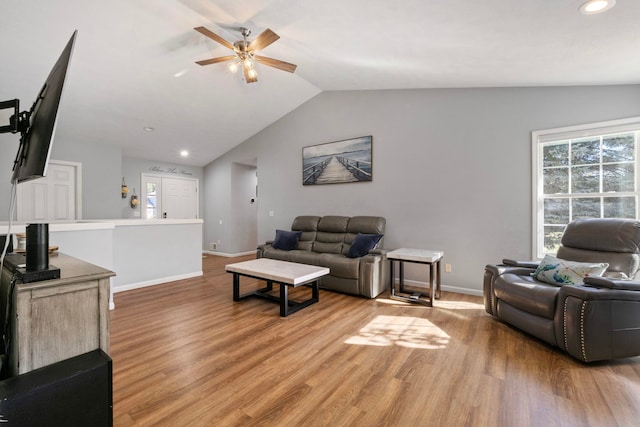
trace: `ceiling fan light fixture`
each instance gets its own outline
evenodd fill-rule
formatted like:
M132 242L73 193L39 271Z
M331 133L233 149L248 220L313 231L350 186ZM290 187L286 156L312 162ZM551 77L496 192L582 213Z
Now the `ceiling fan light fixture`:
M591 15L601 13L606 11L614 7L616 3L616 0L590 0L580 5L580 13L587 15Z
M223 38L204 27L195 27L194 29L205 36L233 51L233 55L222 56L211 58L206 60L196 61L196 63L202 66L229 61L233 61L227 66L231 72L235 72L242 66L243 74L246 83L252 83L257 82L257 75L254 62L257 61L267 66L291 73L295 72L297 65L269 57L256 55L257 52L270 45L280 38L278 35L268 28L258 35L253 41L249 42L246 38L252 33L247 28L241 28L243 39L232 44Z

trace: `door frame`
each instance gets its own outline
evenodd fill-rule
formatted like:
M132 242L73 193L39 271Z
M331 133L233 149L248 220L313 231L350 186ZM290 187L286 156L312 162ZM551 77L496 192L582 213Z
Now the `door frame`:
M70 166L74 169L75 192L74 196L75 202L75 220L82 220L83 193L82 188L82 163L69 161L56 160L50 159L48 163L63 166ZM16 217L19 222L21 220L23 213L23 203L24 201L21 186L18 184L16 188Z
M200 196L199 179L197 178L192 178L170 175L155 174L145 173L141 173L140 182L140 186L141 190L140 194L141 200L140 205L142 210L144 208L142 204L146 203L146 177L156 178L160 179L162 184L162 179L174 179L187 181L191 181L195 182L196 186L196 208L197 218L200 218L199 203ZM146 212L141 212L141 218L146 219ZM160 195L160 206L162 205L161 194ZM160 214L161 217L157 219L162 219Z

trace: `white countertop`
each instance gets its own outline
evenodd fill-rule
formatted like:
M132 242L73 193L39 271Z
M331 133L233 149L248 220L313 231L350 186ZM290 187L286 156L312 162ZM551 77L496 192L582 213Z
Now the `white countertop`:
M80 220L79 223L108 223L112 224L116 227L121 226L137 226L160 225L169 225L192 224L202 224L204 219L105 219L103 220Z
M93 223L65 222L63 223L49 223L49 232L78 231L91 230L112 229L116 226L112 223ZM21 223L13 223L11 226L11 234L20 233L25 233L27 224ZM0 222L0 234L6 234L8 230L8 222Z
M161 225L199 224L203 223L203 219L161 219L157 220L135 219L100 219L98 220L83 220L68 222L49 223L49 232L82 231L89 230L112 229L121 226L138 226ZM26 223L13 223L11 226L11 233L25 233ZM8 233L8 221L0 221L0 235Z

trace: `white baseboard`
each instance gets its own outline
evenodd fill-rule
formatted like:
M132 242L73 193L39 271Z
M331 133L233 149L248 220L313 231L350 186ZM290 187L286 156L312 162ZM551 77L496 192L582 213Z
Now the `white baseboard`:
M155 279L153 280L122 285L121 286L113 287L113 293L116 293L135 289L162 284L169 282L191 278L196 277L203 276L202 270L197 272L189 273L173 276Z
M213 251L203 251L203 253L211 255L226 257L236 257L255 254L256 252L257 251L252 251L237 253L233 253L235 254L221 252Z
M483 296L483 294L482 290L471 289L459 287L443 285L441 285L441 289L445 291L456 293L463 294L478 296Z
M444 291L477 296L482 296L483 294L482 290L471 289L441 284L441 289ZM409 285L420 287L429 288L429 283L421 281L409 280L405 279L404 282ZM397 284L397 277L395 281Z

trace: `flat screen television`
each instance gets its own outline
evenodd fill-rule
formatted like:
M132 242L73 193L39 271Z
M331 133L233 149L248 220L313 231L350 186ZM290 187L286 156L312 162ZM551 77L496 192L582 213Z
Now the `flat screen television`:
M57 122L58 111L69 64L72 54L77 33L76 29L51 71L31 108L28 112L19 112L19 100L0 102L0 107L13 107L16 112L10 119L10 125L1 127L0 131L4 132L21 133L20 143L13 167L11 183L18 183L46 176L47 167L50 155Z

